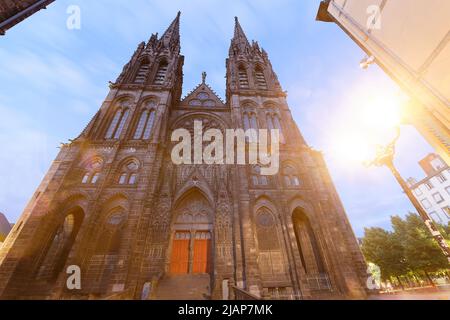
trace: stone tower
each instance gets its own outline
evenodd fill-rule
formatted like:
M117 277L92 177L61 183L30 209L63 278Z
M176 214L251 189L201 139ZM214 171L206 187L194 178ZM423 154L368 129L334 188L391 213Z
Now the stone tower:
M0 298L131 298L135 299L210 298L236 297L251 294L264 298L356 298L365 296L365 264L343 208L320 153L309 148L292 118L286 98L266 52L255 42L249 43L237 19L226 65L227 71L226 102L222 101L208 85L204 73L201 83L185 97L181 99L184 57L180 53L179 14L160 38L154 33L148 41L140 44L116 81L110 84L110 91L99 111L77 138L64 145L0 251ZM280 129L280 169L276 175L261 175L262 164L225 164L198 162L176 164L172 157L172 132L181 128L195 136L198 122L206 130L222 133L229 129ZM78 266L81 273L81 288L67 288L69 266Z

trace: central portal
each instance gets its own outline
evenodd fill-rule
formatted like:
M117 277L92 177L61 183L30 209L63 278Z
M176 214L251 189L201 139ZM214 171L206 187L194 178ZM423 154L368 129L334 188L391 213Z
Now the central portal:
M170 260L170 267L169 269L171 274L200 274L209 273L211 269L212 247L212 220L211 216L212 210L207 200L198 190L194 190L183 198L175 210L175 220L173 224L172 245Z

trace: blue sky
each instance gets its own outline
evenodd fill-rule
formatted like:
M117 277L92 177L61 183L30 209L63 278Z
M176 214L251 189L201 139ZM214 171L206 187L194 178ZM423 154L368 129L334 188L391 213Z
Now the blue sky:
M319 1L278 0L230 1L197 0L164 1L142 0L101 0L91 1L59 0L10 30L0 40L0 165L0 209L12 223L17 219L57 153L59 144L77 136L100 106L108 91L108 80L114 81L134 51L138 43L149 38L152 33L164 31L175 16L178 9L182 11L181 21L182 53L185 57L183 94L187 93L201 81L201 71L208 72L207 82L223 99L225 94L225 61L233 32L234 16L238 16L249 39L255 39L267 51L284 89L288 91L288 101L297 124L310 145L324 152L330 171L356 234L361 237L364 227L376 226L389 227L389 216L396 214L402 215L413 209L386 168L370 168L334 156L334 142L339 131L355 125L351 108L358 104L357 97L377 95L398 90L397 86L376 65L362 71L358 65L365 53L334 24L316 22L315 18ZM404 126L397 150L396 163L404 176L424 176L416 162L433 150L413 128ZM66 27L67 9L71 5L78 5L81 10L81 30L70 30Z

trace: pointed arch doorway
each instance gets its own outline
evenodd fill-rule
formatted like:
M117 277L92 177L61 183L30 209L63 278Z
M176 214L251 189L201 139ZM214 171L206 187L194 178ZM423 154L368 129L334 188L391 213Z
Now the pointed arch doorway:
M205 274L211 271L212 258L211 250L212 246L212 232L213 228L212 221L212 209L208 201L199 190L195 189L182 198L175 210L175 216L172 228L172 239L169 272L172 274Z

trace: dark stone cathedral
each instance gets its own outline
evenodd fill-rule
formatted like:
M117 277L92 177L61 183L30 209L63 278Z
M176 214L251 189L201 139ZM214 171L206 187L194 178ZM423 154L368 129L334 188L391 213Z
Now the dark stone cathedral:
M180 53L179 14L160 38L156 33L140 44L116 81L110 84L110 91L99 110L77 138L62 146L58 155L0 250L0 298L5 299L351 299L366 297L366 265L321 153L309 148L294 122L283 91L266 52L255 42L249 42L237 19L226 65L226 101L221 100L206 82L206 78L183 99L182 90L184 57ZM214 128L223 132L227 129L278 129L280 133L279 172L274 175L261 175L261 164L175 164L171 158L172 147L171 134L177 127L191 130L198 119L205 128ZM72 266L79 267L80 286L76 288L67 285Z

